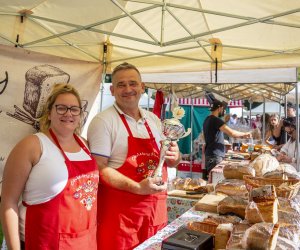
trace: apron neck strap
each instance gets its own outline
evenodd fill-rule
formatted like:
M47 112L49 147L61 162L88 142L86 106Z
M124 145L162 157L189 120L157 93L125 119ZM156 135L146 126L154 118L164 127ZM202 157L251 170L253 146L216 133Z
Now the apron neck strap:
M123 123L124 124L129 135L129 136L133 137L132 133L127 122L124 114L119 114L120 117Z
M129 136L133 137L133 136L128 123L126 119L124 114L119 114L122 121L126 128L129 135ZM151 130L146 120L145 120L144 124L151 139L152 137L153 139L153 135Z
M49 130L50 134L54 141L57 147L59 148L65 159L69 159L68 158L65 153L62 149L56 136L51 128L49 128Z
M51 128L49 130L50 134L53 139L55 143L62 153L65 159L69 159L68 158L65 153L61 147L59 142L55 134ZM73 134L74 137L76 141L85 152L90 156L91 156L91 154L89 150L88 150L84 144L76 134Z

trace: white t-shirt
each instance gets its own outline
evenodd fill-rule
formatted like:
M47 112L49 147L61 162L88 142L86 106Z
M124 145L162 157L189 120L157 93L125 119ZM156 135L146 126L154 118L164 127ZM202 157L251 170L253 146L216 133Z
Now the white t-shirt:
M153 113L140 108L140 111L142 118L138 121L122 112L115 103L114 105L95 116L91 122L88 129L87 136L91 152L96 155L103 156L109 158L108 166L117 169L123 164L126 158L128 149L128 133L120 117L119 113L124 114L127 122L134 137L143 138L149 138L149 134L144 124L145 120L146 120L150 128L159 148L160 148L160 142L164 137L161 130L161 120Z
M62 191L65 187L67 183L68 179L68 172L64 157L59 149L45 134L41 133L37 133L36 135L39 139L41 147L42 153L41 157L39 161L32 169L29 176L24 189L22 196L23 201L30 205L43 203L49 201ZM72 153L64 152L71 161L80 161L91 160L90 156L81 148L80 152ZM21 240L24 240L24 233L26 210L22 203L19 206L19 220L20 232Z
M296 140L292 141L291 140L290 138L282 147L280 151L285 153L288 157L293 158L297 157L296 156L296 152L295 148L296 144Z

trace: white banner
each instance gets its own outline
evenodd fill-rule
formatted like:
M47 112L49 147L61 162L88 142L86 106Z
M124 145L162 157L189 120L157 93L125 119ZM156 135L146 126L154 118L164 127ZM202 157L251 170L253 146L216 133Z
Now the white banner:
M0 45L0 178L2 181L2 172L9 153L17 142L27 135L36 132L36 124L37 120L41 115L41 109L52 87L56 83L66 82L75 86L80 93L85 110L85 116L89 112L99 90L101 78L102 67L100 63L94 63L63 58L32 52L27 51L23 49L5 46Z

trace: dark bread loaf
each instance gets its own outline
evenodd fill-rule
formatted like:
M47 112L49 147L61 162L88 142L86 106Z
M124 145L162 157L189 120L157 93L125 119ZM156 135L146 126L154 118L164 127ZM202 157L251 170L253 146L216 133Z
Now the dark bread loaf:
M25 86L23 107L26 111L30 113L33 118L40 118L42 114L43 107L50 92L53 86L58 83L68 83L70 79L70 75L69 75L60 69L56 67L49 65L41 65L30 69L27 71L25 76L26 82Z
M239 196L247 199L249 194L246 188L245 182L243 180L235 179L226 179L221 181L215 186L215 192L218 193L225 194L229 196Z
M225 165L223 170L223 174L226 180L227 179L239 179L243 180L243 176L246 175L255 176L255 171L253 167L247 165L229 164L227 165Z
M245 217L245 211L248 204L248 201L240 197L234 196L229 196L219 202L217 209L218 213L221 214L234 214L244 219Z
M252 226L248 229L246 231L243 238L242 244L245 249L254 250L254 249L269 250L274 250L276 246L279 230L279 226L278 224L266 223L257 223Z

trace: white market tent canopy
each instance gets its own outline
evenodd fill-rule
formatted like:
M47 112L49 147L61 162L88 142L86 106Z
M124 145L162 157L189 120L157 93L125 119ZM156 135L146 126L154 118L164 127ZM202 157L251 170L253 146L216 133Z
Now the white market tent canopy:
M283 115L284 117L284 107L282 107L279 103L273 102L265 102L265 113L266 113L270 114L275 113L279 114L280 111L282 117ZM255 108L251 109L251 115L262 114L264 113L263 107L263 103ZM250 111L246 111L247 114L250 114Z
M177 79L183 79L174 91L183 95L203 96L204 91L211 91L234 99L246 99L250 96L257 97L257 92L269 100L278 101L293 88L298 74L294 73L294 79L290 81L275 79L267 83L257 78L257 82L250 85L230 70L254 69L295 68L300 66L300 7L299 0L284 1L280 0L269 1L253 0L244 1L230 0L223 1L213 0L127 0L89 0L85 1L75 0L70 1L48 0L2 0L0 8L0 44L58 56L102 63L104 73L110 72L113 67L124 61L134 64L145 74L170 73L178 73ZM194 73L205 72L209 75L209 83L200 77L196 78L191 87L187 76ZM167 78L163 82L160 78L155 82L149 80L149 85L169 92L170 86L154 85L158 83L170 83L171 79ZM233 76L230 81L216 86L222 80L222 72L227 72ZM238 86L242 82L245 88ZM275 96L268 93L275 93Z

